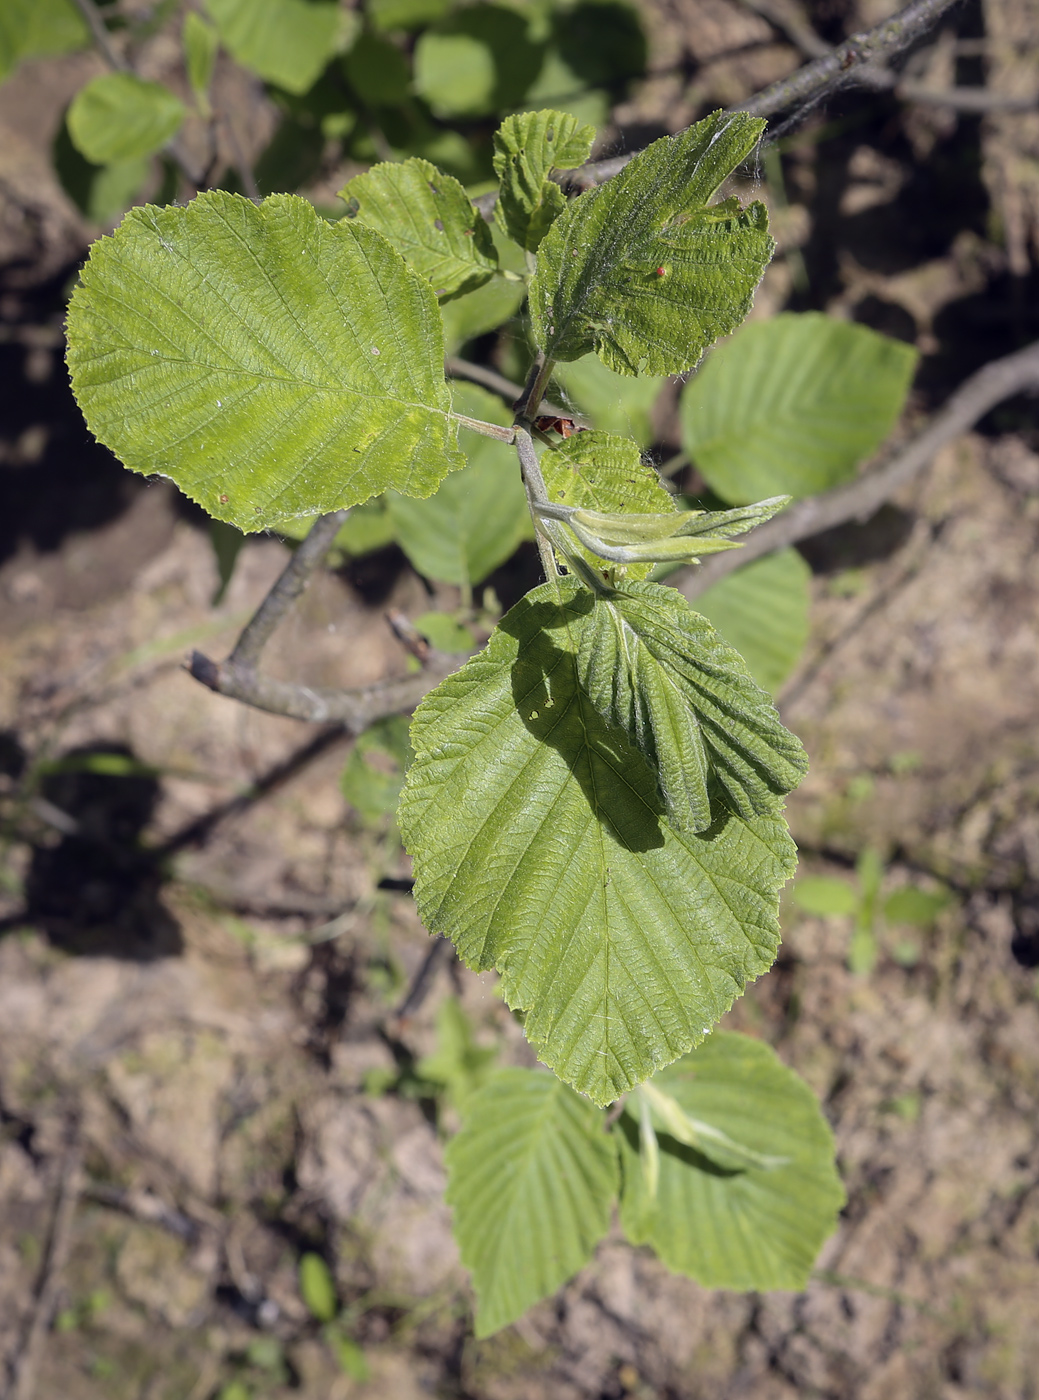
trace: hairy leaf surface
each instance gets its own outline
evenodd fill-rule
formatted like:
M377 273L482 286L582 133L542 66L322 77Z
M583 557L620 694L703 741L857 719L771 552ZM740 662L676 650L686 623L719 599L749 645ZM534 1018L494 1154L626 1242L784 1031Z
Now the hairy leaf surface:
M723 578L695 599L695 609L710 621L724 639L739 652L756 682L774 694L795 668L809 635L810 569L796 549L788 548L755 560Z
M803 497L834 487L853 477L857 464L881 445L901 412L918 356L914 348L863 326L814 313L784 313L769 321L749 325L713 353L682 394L681 409L683 445L714 490L730 502L748 502L780 492Z
M418 905L429 930L449 933L470 967L499 969L508 1004L528 1009L524 1029L543 1062L599 1104L612 1100L699 1042L751 979L769 967L778 944L777 891L793 872L796 854L782 819L775 811L745 820L719 803L715 822L703 835L676 832L668 823L656 775L619 726L606 722L580 685L578 656L594 596L570 578L542 586L513 608L496 630L486 650L434 690L417 711L411 733L416 752L398 814L405 842L414 857Z
M625 731L629 739L658 771L669 820L683 831L705 832L719 816L719 797L744 818L782 810L782 799L807 772L807 760L799 740L784 727L769 695L751 678L740 655L722 641L708 621L695 612L675 590L652 583L633 583L597 599L578 632L577 658L581 684L602 716Z
M594 126L580 124L576 117L558 111L545 110L518 114L506 118L494 136L494 168L501 182L495 217L511 238L526 250L535 251L554 221L566 208L566 200L560 187L549 178L552 169L574 169L587 160L596 135Z
M679 134L653 142L608 183L573 200L538 249L538 270L531 284L530 303L535 341L549 358L569 361L595 350L607 366L623 374L671 374L689 369L716 338L733 330L748 313L753 293L773 251L764 205L756 202L744 210L733 200L711 206L707 202L758 141L764 122L743 114L716 113Z
M553 1076L540 1071L512 1068L500 1070L465 1104L463 1128L445 1148L448 1182L446 1197L455 1214L454 1231L465 1265L470 1269L477 1298L475 1336L484 1338L519 1317L530 1305L551 1294L589 1260L596 1245L607 1233L618 1180L616 1148L603 1128L602 1114Z
M74 145L89 161L101 165L137 160L159 150L179 129L186 114L185 105L163 84L143 80L129 73L110 73L93 79L78 91L68 110L67 126Z
M674 498L662 485L656 471L642 460L637 445L629 439L597 431L579 432L562 442L556 449L542 453L540 464L550 500L559 504L604 512L673 513L677 508ZM654 568L654 564L609 565L611 576L637 580L645 578ZM602 571L606 566L603 560L582 546L575 547L591 567Z
M301 94L309 89L333 56L344 47L357 20L343 10L332 0L246 0L205 0L206 8L214 21L227 48L237 61L263 78L294 94Z
M347 215L377 229L432 285L438 297L471 290L487 281L497 269L497 256L487 223L478 213L459 182L426 160L413 158L403 162L379 164L348 182L338 194L347 202Z
M331 226L303 198L276 195L258 206L239 196L211 191L182 209L133 209L113 236L95 243L69 308L69 363L74 391L92 432L135 471L167 476L212 515L252 532L295 517L356 504L389 487L418 496L429 495L448 472L462 466L443 368L440 318L432 290L374 230L344 221Z
M736 1168L734 1153L718 1150L706 1134L700 1148L689 1147L669 1135L664 1124L657 1119L658 1174L655 1198L648 1189L639 1159L638 1119L626 1111L614 1130L620 1144L623 1176L621 1222L631 1242L651 1245L668 1267L714 1289L804 1289L821 1245L834 1228L845 1197L835 1168L833 1136L811 1090L763 1043L738 1034L716 1031L694 1052L656 1077L653 1085L673 1097L687 1114L767 1159L788 1159L777 1166Z

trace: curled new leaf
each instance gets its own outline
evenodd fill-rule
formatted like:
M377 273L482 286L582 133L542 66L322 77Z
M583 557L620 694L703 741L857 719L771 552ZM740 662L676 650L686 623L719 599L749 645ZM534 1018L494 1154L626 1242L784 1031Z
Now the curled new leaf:
M550 179L552 169L574 169L588 158L595 135L594 127L581 124L575 116L561 112L545 110L518 114L506 118L494 137L494 168L501 182L495 217L511 238L526 250L534 251L567 204L562 189Z
M757 202L744 209L733 199L712 206L707 202L758 141L764 122L742 113L726 114L718 112L677 135L652 143L606 184L575 199L553 225L538 251L538 268L529 293L535 342L550 359L574 360L594 349L609 367L623 374L671 374L691 368L715 339L735 329L744 318L773 249L764 206Z

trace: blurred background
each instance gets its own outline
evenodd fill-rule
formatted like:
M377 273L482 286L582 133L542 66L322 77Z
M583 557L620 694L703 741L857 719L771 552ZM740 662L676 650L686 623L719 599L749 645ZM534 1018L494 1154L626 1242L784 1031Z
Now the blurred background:
M5 0L0 26L0 1357L5 1400L275 1400L275 1396L606 1399L1039 1396L1039 615L1039 406L1025 395L1001 403L874 516L804 541L775 574L703 598L704 612L749 652L813 763L788 809L803 863L784 905L781 957L725 1022L768 1041L816 1090L835 1129L849 1205L804 1295L711 1294L616 1239L560 1294L499 1335L477 1344L443 1193L441 1143L464 1092L492 1062L531 1063L492 976L467 973L418 924L393 811L407 752L406 720L383 722L360 739L251 710L203 689L183 668L192 647L222 657L289 557L292 541L216 528L168 483L134 477L86 432L62 363L64 307L88 248L132 203L186 200L202 187L302 193L329 219L342 215L338 189L373 162L420 155L455 175L475 197L493 188L492 135L503 114L551 105L599 127L596 157L631 151L752 94L896 11L892 0L366 0L206 0L206 4ZM779 249L756 298L752 325L785 313L822 312L913 347L916 372L887 450L909 439L971 372L1039 338L1039 5L1036 0L962 0L882 74L783 111L739 190L768 204ZM385 618L394 609L463 654L540 575L523 519L498 530L498 547L464 564L434 548L444 526L383 502L359 512L264 658L278 677L351 687L406 673L411 660ZM552 392L587 423L629 433L694 501L717 489L684 423L681 381L624 381L586 361L561 369ZM449 352L508 379L522 379L529 351L520 284L498 283L485 295L444 302ZM82 93L119 70L149 85L152 127L98 122Z

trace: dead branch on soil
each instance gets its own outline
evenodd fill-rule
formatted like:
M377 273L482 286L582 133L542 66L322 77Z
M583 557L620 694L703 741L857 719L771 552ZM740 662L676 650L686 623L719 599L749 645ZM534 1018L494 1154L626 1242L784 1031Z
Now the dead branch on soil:
M69 1125L66 1145L61 1166L52 1224L32 1310L22 1344L9 1366L9 1381L3 1393L3 1400L33 1400L44 1338L52 1321L63 1270L68 1256L73 1222L82 1187L82 1141L78 1121Z
M695 573L685 571L673 577L684 596L692 601L722 577L750 561L843 523L868 520L891 496L931 462L938 450L974 426L992 407L1020 392L1039 392L1039 340L1024 349L990 363L968 378L950 397L929 425L887 463L848 484L799 502L752 533L743 548L716 556Z
M426 693L459 665L459 657L430 649L421 673L356 689L312 687L281 681L259 672L258 664L263 648L324 559L348 513L342 509L319 517L242 633L229 658L218 664L199 651L193 652L188 668L191 675L215 692L267 712L317 723L333 723L356 736L378 719L411 709Z

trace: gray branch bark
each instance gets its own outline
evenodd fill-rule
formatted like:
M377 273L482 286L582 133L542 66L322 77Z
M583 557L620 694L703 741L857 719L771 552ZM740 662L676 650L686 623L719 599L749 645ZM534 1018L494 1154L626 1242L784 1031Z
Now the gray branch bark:
M890 461L849 484L798 502L753 533L740 549L712 557L698 572L684 571L672 579L686 598L692 601L728 573L757 558L849 521L866 519L932 461L939 449L965 432L997 404L1023 391L1039 392L1039 340L1024 349L990 363L966 380L950 397L928 426Z

